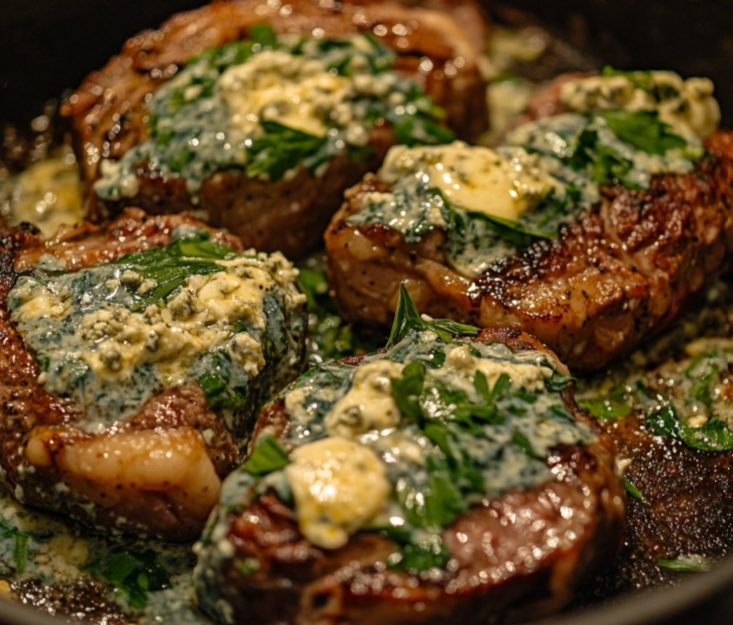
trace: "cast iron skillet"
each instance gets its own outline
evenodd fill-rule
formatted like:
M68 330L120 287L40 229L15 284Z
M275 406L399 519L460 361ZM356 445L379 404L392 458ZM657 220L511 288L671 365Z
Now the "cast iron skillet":
M101 67L121 46L125 39L144 28L158 26L169 14L201 5L204 0L15 0L3 0L0 15L0 120L24 126L42 110L43 102L78 84L90 70ZM512 0L511 6L530 11L572 44L619 68L670 68L686 76L699 75L713 78L723 113L723 126L733 127L733 23L733 0L545 0ZM627 595L608 604L562 615L543 621L541 625L685 625L694 621L714 625L729 625L733 611L733 556L710 573L693 575L679 587ZM58 625L61 620L0 598L0 625Z

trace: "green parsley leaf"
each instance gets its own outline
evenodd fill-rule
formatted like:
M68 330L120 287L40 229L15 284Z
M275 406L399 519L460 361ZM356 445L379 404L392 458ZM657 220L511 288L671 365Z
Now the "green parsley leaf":
M657 559L657 565L663 568L676 571L695 572L707 572L711 570L713 563L710 558L701 555L691 554L689 555L681 555L673 559Z
M148 597L148 592L162 589L168 586L170 582L170 573L154 551L150 549L141 552L119 548L113 549L94 560L85 568L86 572L98 579L108 582L116 587L120 593L124 595L132 608L142 610L147 605Z
M587 411L595 418L603 420L610 420L627 416L633 413L634 409L626 405L615 402L609 399L592 399L579 402L580 407Z
M687 145L687 140L673 133L670 126L659 120L657 111L608 111L598 114L606 123L611 130L623 141L641 150L651 154L664 155L668 150L677 149L684 149Z
M389 557L387 561L388 568L397 571L423 572L435 568L444 569L450 559L450 553L438 535L434 535L416 544L403 544L398 552Z
M530 442L525 435L518 431L515 431L512 439L514 444L524 451L529 457L539 460L545 460L545 457L535 451Z
M247 151L247 159L245 165L245 172L247 176L252 178L265 174L273 182L282 179L286 172L296 168L301 164L307 167L311 173L320 165L329 160L334 155L329 153L326 149L328 141L326 137L317 137L272 121L264 121L260 124L265 131L264 135L253 140L252 144Z
M225 259L236 253L233 248L211 241L208 231L201 231L193 237L178 240L165 248L155 248L127 254L112 263L134 271L147 279L155 282L156 286L141 295L136 289L131 289L131 293L136 301L133 311L144 310L148 305L164 301L192 275L203 275L224 271L223 266L213 261Z
M680 440L690 447L706 451L719 452L733 450L733 432L718 418L713 416L701 427L689 427L681 420L674 404L669 403L650 410L647 415L646 422L652 431L657 434Z
M288 465L290 462L287 452L274 436L268 435L261 438L242 467L242 470L258 478L263 477L268 474L281 469Z
M13 557L15 566L16 573L23 573L27 562L27 544L30 537L30 534L24 532L7 521L0 517L0 539L5 540L14 539Z
M423 411L420 405L420 396L423 390L426 369L424 363L413 361L403 369L401 378L391 378L391 386L393 395L397 406L403 415L419 420L423 420Z
M636 499L640 501L643 505L648 506L652 505L649 502L633 483L628 479L624 478L624 486L627 493Z

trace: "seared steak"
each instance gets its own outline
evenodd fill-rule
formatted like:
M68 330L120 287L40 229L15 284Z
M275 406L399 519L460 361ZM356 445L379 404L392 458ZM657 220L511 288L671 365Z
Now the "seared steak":
M393 152L378 176L370 175L350 191L326 233L332 290L341 311L348 319L388 325L395 308L399 286L404 280L420 311L485 326L501 325L521 328L542 340L573 370L595 370L671 324L687 301L726 269L733 240L733 133L721 131L706 139L703 151L698 138L663 123L655 111L604 110L587 114L567 113L530 122L512 130L496 152L464 146ZM435 189L442 171L452 177L437 194ZM475 160L477 164L468 179L462 166ZM686 152L698 152L698 157L677 158ZM482 184L486 194L476 200ZM520 203L531 205L523 214ZM460 206L467 197L472 206Z
M615 555L622 532L624 509L622 489L614 470L609 438L592 433L586 415L576 407L565 369L541 343L517 330L486 329L473 338L451 335L468 329L422 321L415 312L385 352L317 366L289 388L260 415L249 460L225 482L221 503L202 538L195 575L198 606L220 622L281 623L483 623L528 618L557 610L568 602L576 588Z
M64 230L44 244L30 228L2 231L0 326L0 459L2 482L20 501L64 513L95 528L182 540L196 538L218 496L221 478L238 464L256 406L298 373L303 357L304 297L297 292L289 263L281 257L243 253L237 237L211 229L187 215L146 218L141 211L130 209L105 229L85 223Z
M121 54L88 77L63 110L72 118L91 219L102 220L115 215L125 206L138 206L155 215L195 209L213 225L225 227L242 238L244 245L297 257L317 244L345 189L379 166L388 148L398 142L441 142L451 135L446 126L465 139L475 138L486 126L485 84L478 70L478 53L461 26L447 14L380 3L357 5L299 0L280 10L261 0L223 1L173 17L158 30L129 39Z

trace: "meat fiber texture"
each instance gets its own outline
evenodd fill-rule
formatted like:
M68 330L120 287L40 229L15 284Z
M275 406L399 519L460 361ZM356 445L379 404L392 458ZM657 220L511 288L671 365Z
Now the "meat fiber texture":
M221 480L240 460L255 407L298 374L303 357L303 334L291 333L289 351L281 360L268 363L249 385L249 399L225 420L222 409L211 407L201 386L195 380L171 387L158 389L137 413L123 419L107 414L105 428L95 426L71 399L48 392L39 378L43 368L12 320L6 298L20 276L31 274L38 263L53 258L71 273L118 259L123 254L170 245L174 229L180 227L210 230L210 241L241 251L242 245L235 236L211 229L187 215L147 217L138 209L129 209L106 229L83 222L75 227L63 228L53 239L43 242L32 227L5 230L0 233L0 345L0 482L22 502L62 513L98 530L188 541L198 536L218 496ZM303 312L296 312L284 322L295 329L303 326Z
M497 325L523 329L549 346L572 371L596 370L672 324L689 301L726 270L733 245L733 132L719 131L704 142L708 154L690 174L666 174L653 176L649 190L631 190L620 185L604 185L600 202L581 213L575 220L561 228L557 239L539 241L498 262L473 281L448 267L442 232L433 231L414 244L407 244L402 234L380 223L355 225L347 221L348 216L361 210L364 193L389 190L389 186L372 175L346 193L346 200L325 234L332 291L342 314L349 320L387 325L391 321L401 283L405 281L419 310L435 317L447 317L485 327Z
M328 3L300 0L279 8L281 4L254 0L217 2L194 11L175 15L157 30L129 39L120 55L112 58L104 68L90 74L63 110L72 120L77 155L84 183L89 218L96 222L115 216L126 206L138 206L152 214L171 214L194 209L214 226L226 228L240 237L245 245L264 251L280 250L288 257L300 256L320 243L324 229L343 199L343 191L379 166L389 147L397 142L389 125L379 120L369 134L370 155L360 163L341 153L330 161L326 175L318 177L299 165L287 176L274 182L260 177L249 178L240 169L222 169L204 178L198 197L193 199L181 177L155 175L140 163L138 195L116 201L102 201L94 194L93 185L98 178L101 159L116 160L148 137L146 98L172 77L189 59L205 50L247 37L250 27L268 22L276 33L312 34L328 37L371 32L398 54L393 70L413 80L447 113L446 124L459 137L470 141L487 127L485 84L479 72L479 51L459 23L446 13L382 3ZM459 14L481 15L471 3L461 3Z
M283 501L274 489L259 489L253 498L248 495L252 485L231 493L241 504L222 505L215 511L203 536L195 576L199 604L227 622L323 624L411 623L434 624L453 622L472 624L522 621L556 611L566 605L579 585L611 562L620 547L623 534L624 504L623 488L614 470L613 445L607 435L601 434L589 444L560 445L551 450L546 462L553 476L548 483L526 490L515 489L473 505L442 531L441 540L453 556L446 572L435 568L421 573L391 570L386 563L398 544L376 532L356 532L344 547L332 550L316 547L301 534L292 502ZM534 338L514 329L485 329L473 341L505 343L513 352L548 350ZM291 423L280 398L262 412L252 440L265 433L285 438ZM575 420L589 426L592 420L576 406L571 387L566 388L562 399ZM356 366L361 357L352 357L343 361ZM568 371L558 363L558 371Z

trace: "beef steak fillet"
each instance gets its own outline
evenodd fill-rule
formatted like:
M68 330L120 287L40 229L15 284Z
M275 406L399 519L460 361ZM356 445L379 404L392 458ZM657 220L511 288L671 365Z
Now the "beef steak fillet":
M609 437L590 433L588 416L577 408L562 365L535 339L517 330L486 329L473 338L442 336L446 327L422 327L379 354L321 365L287 389L260 415L250 459L224 485L221 503L203 536L195 576L198 605L220 622L324 624L490 622L528 618L559 609L568 602L577 586L614 557L623 534L623 489L614 471ZM465 417L468 406L453 394L449 410L441 412L441 398L460 387L472 401L476 398L459 379L471 380L473 366L484 372L487 395L472 417ZM516 422L505 410L519 393L531 402ZM494 406L503 417L490 419L494 426L476 427ZM530 382L539 363L548 368L538 386ZM554 442L536 439L540 431L555 432ZM421 370L424 374L422 391L413 385ZM526 423L526 440L514 429ZM483 386L476 371L472 385ZM532 474L530 463L543 475ZM380 483L386 471L388 485Z
M479 54L461 26L446 13L375 3L359 5L298 0L280 11L262 0L238 0L215 3L197 10L176 15L158 29L130 39L119 56L112 58L102 70L90 74L63 110L72 119L76 149L86 190L89 217L97 221L115 216L124 206L139 206L154 215L195 209L214 226L227 228L241 238L244 244L265 251L279 250L291 257L301 255L319 243L328 220L341 203L343 191L379 165L389 147L400 141L435 141L446 132L438 114L409 90L411 83L445 110L445 124L462 138L473 139L486 127L485 83L478 72ZM228 122L188 130L179 137L183 143L174 160L160 167L160 158L142 155L104 197L94 190L103 166L111 171L122 157L147 141L154 123L156 146L171 141L167 121L187 98L196 99L202 88L196 75L190 89L182 89L162 114L151 112L149 101L174 78L180 81L180 69L200 53L254 37L265 23L278 35L307 35L326 39L368 34L370 45L382 47L395 57L390 70L396 72L392 90L404 91L394 97L408 97L402 110L387 101L392 93L368 82L385 74L364 74L354 84L360 89L371 89L392 114L367 112L361 139L353 139L360 149L344 148L344 140L329 147L330 152L315 163L305 162L304 157L278 151L285 141L279 133L265 159L265 173L245 159L245 147L233 149L225 139L215 139L218 158L208 155L203 173L190 155L190 141L200 142L207 132L226 132ZM318 109L337 87L325 85L323 77L317 86L306 86L303 97ZM413 114L429 116L428 131L416 129L410 121L397 128L394 124ZM296 145L297 150L320 139L309 134ZM353 117L363 104L356 102L351 109L337 114ZM247 151L261 150L262 145L248 138ZM263 81L258 88L273 94L273 87ZM242 97L249 97L252 87L243 87ZM253 114L265 116L254 104ZM346 81L353 70L343 70ZM283 122L286 127L292 122L292 115ZM343 138L351 145L348 131ZM209 110L200 119L214 115Z
M701 141L688 126L670 127L656 110L602 110L538 118L513 129L495 151L464 146L414 149L393 148L378 175L369 175L349 192L325 234L332 291L343 317L368 324L390 324L401 284L405 282L420 312L489 327L496 325L521 328L544 342L574 371L598 369L672 323L687 303L727 269L733 242L733 133L720 130ZM704 132L714 125L717 105L709 96L699 99L709 113ZM522 213L521 204L534 206Z
M260 403L298 374L303 355L304 298L287 278L289 265L285 259L243 254L237 237L211 229L188 215L147 217L139 210L129 209L106 229L83 222L43 243L31 228L4 230L0 236L0 471L2 484L22 502L60 512L97 529L186 541L197 537L219 493L221 480L240 460L253 412ZM263 314L268 320L257 328Z

